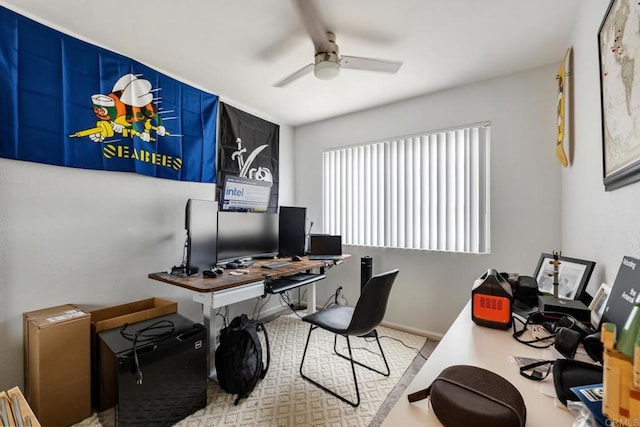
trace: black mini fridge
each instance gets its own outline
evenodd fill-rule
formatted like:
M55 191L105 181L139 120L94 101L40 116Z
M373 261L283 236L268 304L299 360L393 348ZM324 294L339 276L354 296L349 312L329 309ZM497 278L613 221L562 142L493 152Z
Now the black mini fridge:
M107 402L106 409L98 414L102 426L170 426L207 405L207 334L204 326L193 322L178 314L171 314L99 333L99 386Z

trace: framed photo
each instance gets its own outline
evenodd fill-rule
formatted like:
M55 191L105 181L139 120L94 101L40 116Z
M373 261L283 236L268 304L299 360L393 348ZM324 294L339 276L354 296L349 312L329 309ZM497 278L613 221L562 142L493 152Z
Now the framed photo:
M591 311L591 323L593 327L599 330L602 317L606 307L611 290L611 286L607 285L606 283L602 283L600 287L596 293L589 307Z
M583 298L583 294L595 265L595 262L559 256L558 291L558 297L566 299L579 300ZM552 263L554 259L553 254L542 253L536 268L534 275L538 284L538 290L544 293L553 294L554 268Z
M640 64L640 5L637 0L612 0L602 22L598 33L603 149L603 179L606 192L640 180L640 140L638 133L640 126L640 97L638 93L638 81L634 81L634 77L637 73L637 65L635 73L633 64Z

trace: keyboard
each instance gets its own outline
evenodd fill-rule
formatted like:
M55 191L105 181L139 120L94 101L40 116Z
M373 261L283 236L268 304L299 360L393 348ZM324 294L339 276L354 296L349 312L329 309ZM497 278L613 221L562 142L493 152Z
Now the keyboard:
M286 276L287 279L295 281L301 281L313 278L317 278L319 274L305 273L300 273L290 276Z
M269 283L266 288L266 292L273 294L279 293L302 286L306 285L310 283L324 279L326 276L323 274L316 274L298 273L298 274L277 279Z
M265 264L262 265L262 268L272 269L277 268L283 267L291 264L290 262L284 261L279 261L277 262L273 262Z

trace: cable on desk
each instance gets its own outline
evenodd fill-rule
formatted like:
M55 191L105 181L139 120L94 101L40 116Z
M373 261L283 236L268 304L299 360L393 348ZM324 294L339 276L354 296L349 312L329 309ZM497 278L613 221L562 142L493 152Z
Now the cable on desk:
M530 323L530 315L524 323L520 318L516 316L512 316L513 338L519 342L531 347L536 348L542 348L542 349L550 347L555 344L555 338L557 334L553 333L548 335L548 336L537 338L530 340L524 340L520 337L528 330L528 326ZM516 328L516 320L523 324L523 328L519 332ZM552 341L545 344L537 345L538 342L547 341L552 338Z
M125 332L126 328L131 325L126 324L121 328L120 333L122 337L133 342L132 347L134 358L134 364L132 367L132 374L135 373L137 378L136 379L137 384L141 385L143 382L143 377L138 358L137 349L138 344L149 343L165 336L168 336L174 333L175 329L173 322L166 320L160 320L144 328L137 331L133 334ZM158 332L153 332L157 330Z
M189 239L188 234L185 238L185 240L183 248L183 256L182 265L186 267L187 263L187 252L189 244Z
M188 276L189 275L187 271L187 251L189 243L189 238L187 234L183 247L183 251L181 264L177 266L173 266L171 270L171 274L184 274Z

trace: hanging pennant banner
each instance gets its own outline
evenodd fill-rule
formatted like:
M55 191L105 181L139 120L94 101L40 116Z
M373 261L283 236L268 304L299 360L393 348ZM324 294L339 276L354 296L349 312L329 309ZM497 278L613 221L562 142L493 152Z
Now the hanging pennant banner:
M155 177L186 181L216 183L216 123L219 97L182 83L133 60L66 35L0 6L0 157L79 168L134 172Z

